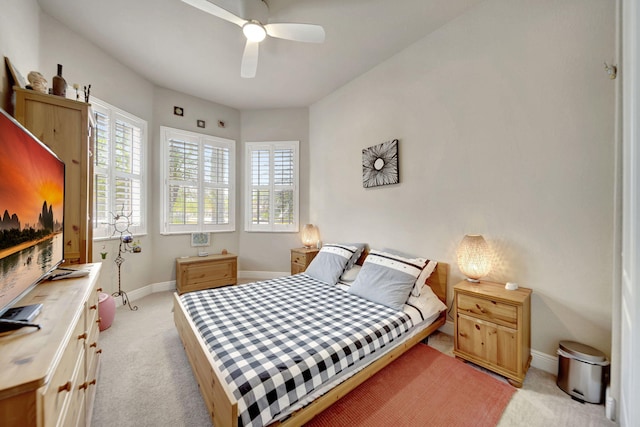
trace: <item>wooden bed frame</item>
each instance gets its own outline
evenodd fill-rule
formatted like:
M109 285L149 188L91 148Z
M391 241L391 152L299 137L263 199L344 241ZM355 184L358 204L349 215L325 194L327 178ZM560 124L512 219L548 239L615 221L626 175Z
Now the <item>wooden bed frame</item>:
M215 427L238 427L238 409L236 400L214 363L213 358L178 296L174 293L174 321L181 339L212 421ZM272 423L273 426L299 426L304 424L393 361L409 349L423 340L446 323L446 310L428 327L412 338L375 361L363 369L304 407L293 413L286 419L281 422ZM433 290L436 295L446 304L448 264L438 263L437 267L426 282Z

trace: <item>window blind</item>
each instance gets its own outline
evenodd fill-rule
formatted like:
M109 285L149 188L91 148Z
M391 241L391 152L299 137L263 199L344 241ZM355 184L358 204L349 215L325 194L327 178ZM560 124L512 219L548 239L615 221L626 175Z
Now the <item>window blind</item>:
M282 142L256 143L248 142L246 151L247 163L247 181L249 185L246 203L247 209L245 227L246 231L298 231L298 192L297 188L298 166L298 141L293 141Z
M163 233L171 233L205 231L233 231L235 227L235 220L233 212L234 198L234 180L235 141L170 128L162 127L162 132L166 161L164 166L166 179L164 217Z
M144 147L146 143L146 122L120 110L95 98L92 102L95 115L96 129L96 139L94 153L94 238L110 237L113 231L112 226L115 215L123 214L128 216L131 222L129 230L137 234L146 232L144 181Z

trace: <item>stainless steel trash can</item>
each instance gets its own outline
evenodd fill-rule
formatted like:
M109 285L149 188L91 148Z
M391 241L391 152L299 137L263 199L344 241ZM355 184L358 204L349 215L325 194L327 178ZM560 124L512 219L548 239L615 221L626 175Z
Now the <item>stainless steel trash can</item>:
M609 362L604 353L590 346L572 341L560 341L558 351L558 368L557 385L576 401L600 404L604 401L605 387L609 378Z

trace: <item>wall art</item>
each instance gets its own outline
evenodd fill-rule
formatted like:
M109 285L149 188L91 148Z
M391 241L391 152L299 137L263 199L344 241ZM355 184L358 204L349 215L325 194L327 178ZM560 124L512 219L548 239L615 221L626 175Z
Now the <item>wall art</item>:
M194 247L198 247L209 246L210 244L210 233L196 232L195 233L191 233L191 246Z
M363 187L368 188L399 183L399 174L398 139L394 139L383 143L366 148L362 150Z

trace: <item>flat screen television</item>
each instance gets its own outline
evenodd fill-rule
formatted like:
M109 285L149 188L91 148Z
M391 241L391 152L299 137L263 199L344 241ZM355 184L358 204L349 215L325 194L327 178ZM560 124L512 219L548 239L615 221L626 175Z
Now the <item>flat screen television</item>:
M4 111L0 108L0 316L43 279L63 261L64 241L63 237L64 191L65 165L50 149Z

